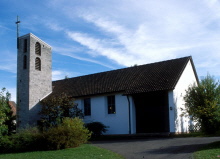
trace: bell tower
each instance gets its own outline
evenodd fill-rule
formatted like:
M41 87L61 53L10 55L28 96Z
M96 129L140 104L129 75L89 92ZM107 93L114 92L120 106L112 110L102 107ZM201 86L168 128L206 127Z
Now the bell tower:
M52 61L51 56L51 50L52 50L51 46L46 43L31 33L25 35L18 38L17 66L17 128L23 128L29 125L36 125L39 118L38 112L42 109L39 103L41 99L42 99L48 95L52 92L52 74L51 65Z

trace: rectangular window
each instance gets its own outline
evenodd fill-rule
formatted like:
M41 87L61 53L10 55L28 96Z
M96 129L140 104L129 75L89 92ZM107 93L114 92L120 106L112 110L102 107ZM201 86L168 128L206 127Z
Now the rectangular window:
M84 115L86 116L90 116L91 114L91 99L89 98L85 98L84 101Z
M108 112L108 114L115 114L116 113L115 106L115 96L107 96Z
M24 40L24 45L23 52L26 53L27 51L27 39Z

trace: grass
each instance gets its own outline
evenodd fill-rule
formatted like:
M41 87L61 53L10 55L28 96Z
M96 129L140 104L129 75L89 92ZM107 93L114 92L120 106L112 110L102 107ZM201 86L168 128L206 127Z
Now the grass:
M194 158L195 159L213 159L220 158L220 141L216 142L215 142L211 144L205 146L201 149L193 154Z
M105 149L99 148L89 144L84 144L80 146L81 147L67 149L54 151L40 151L32 152L16 153L4 154L0 154L0 159L123 159L123 157L117 154Z

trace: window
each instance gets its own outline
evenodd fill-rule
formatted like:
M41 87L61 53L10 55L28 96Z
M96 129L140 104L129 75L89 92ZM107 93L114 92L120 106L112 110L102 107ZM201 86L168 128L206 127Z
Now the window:
M23 69L27 69L27 57L28 56L24 55L23 60Z
M35 70L37 70L41 71L41 62L40 58L37 57L35 60Z
M41 55L41 46L39 42L36 42L35 47L35 54L37 55Z
M24 39L24 41L23 52L26 53L27 51L27 39Z
M84 115L86 116L90 116L91 114L91 99L89 98L85 98L84 101Z
M108 114L115 114L116 113L115 106L115 96L108 96L107 98L108 110Z

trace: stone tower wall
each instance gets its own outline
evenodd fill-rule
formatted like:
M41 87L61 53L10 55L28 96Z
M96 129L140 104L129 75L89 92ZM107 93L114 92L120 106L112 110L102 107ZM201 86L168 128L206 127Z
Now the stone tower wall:
M24 127L27 125L35 125L39 118L38 114L41 108L39 104L40 100L42 99L52 92L52 79L51 62L52 64L51 57L51 47L40 39L34 35L30 33L19 38L18 60L17 73L17 97L18 113L17 121L18 127ZM41 55L35 54L35 46L36 42L39 42L41 46ZM41 61L41 71L35 69L35 59L38 57ZM23 68L24 60L24 55L28 56L27 57L27 68L25 69ZM24 52L24 44L26 38L27 40L27 52Z

